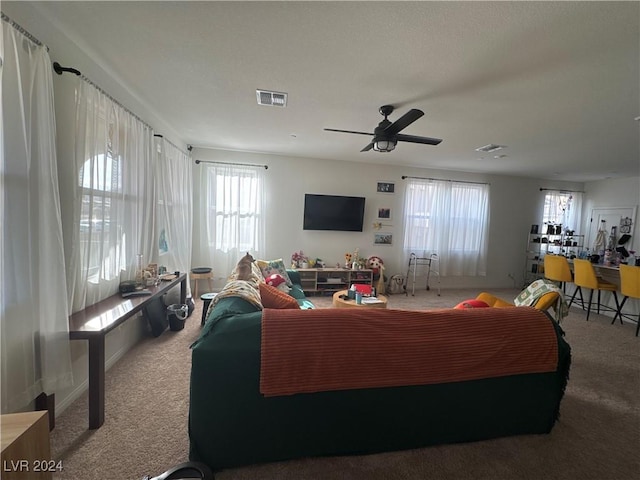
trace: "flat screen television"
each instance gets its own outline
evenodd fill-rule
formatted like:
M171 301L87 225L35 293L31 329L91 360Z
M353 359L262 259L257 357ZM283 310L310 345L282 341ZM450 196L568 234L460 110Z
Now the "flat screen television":
M363 231L363 225L365 201L364 197L309 194L305 194L303 230L310 230L353 231Z

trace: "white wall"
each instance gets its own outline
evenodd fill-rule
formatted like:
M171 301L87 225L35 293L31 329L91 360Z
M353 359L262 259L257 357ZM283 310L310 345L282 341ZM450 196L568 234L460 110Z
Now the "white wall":
M403 227L402 216L405 175L490 183L490 216L489 259L486 277L442 277L442 287L474 288L483 289L522 286L526 243L531 224L540 223L544 194L539 188L582 189L581 183L553 182L515 177L366 164L353 162L339 162L320 159L309 159L210 149L194 148L193 159L269 165L266 175L268 209L266 213L267 233L267 259L283 258L287 265L294 251L302 250L311 257L323 259L328 264L344 263L344 254L358 248L362 256L378 255L385 263L387 276L399 273L406 274L407 268L403 261L402 248ZM364 232L341 232L307 231L302 230L304 193L366 196ZM382 231L394 233L393 246L373 246L373 224L377 219L377 208L387 206L392 210L391 227L385 227ZM195 243L193 250L192 266L205 266L204 246ZM396 193L392 195L376 193L377 181L395 182ZM194 200L194 223L198 223L202 195L196 189ZM220 287L229 273L216 271L213 264L216 286ZM194 164L194 181L198 184L205 164Z
M585 196L586 200L583 206L583 219L585 219L585 228L587 228L590 220L591 213L594 208L631 207L636 207L640 206L640 176L620 179L611 179L599 181L589 182L585 184ZM628 250L634 250L640 253L640 229L638 226L640 219L636 212L636 218L632 219L634 223L631 235L632 237L625 247Z

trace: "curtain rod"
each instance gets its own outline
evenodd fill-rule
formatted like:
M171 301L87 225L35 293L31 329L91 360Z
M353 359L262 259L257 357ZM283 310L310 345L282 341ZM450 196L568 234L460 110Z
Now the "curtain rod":
M460 183L464 183L480 185L490 185L490 183L482 182L475 182L458 180L442 179L426 177L408 176L401 176L403 180L408 178L415 179L422 179L426 180L443 181Z
M0 12L0 18L8 23L26 37L40 47L44 46L48 53L49 47L45 45L38 39L33 35L16 22L9 17L3 12Z
M71 73L81 77L81 79L98 90L101 93L114 103L123 109L147 127L153 130L151 126L141 118L126 107L107 92L75 68L61 66L58 62L53 62L53 69L59 76L66 72Z
M241 163L224 162L218 161L196 160L195 161L196 164L204 163L219 164L226 165L243 166L262 167L265 169L269 169L268 165L251 164Z
M72 73L81 77L81 79L95 88L113 102L147 127L153 131L153 127L146 122L141 118L126 107L107 92L84 75L82 75L80 71L71 67L63 67L57 62L53 62L53 69L58 75L62 75L64 73ZM170 141L164 138L164 136L159 134L154 134L154 137L158 137L162 138L185 155L190 156L187 153Z
M555 191L561 193L586 193L583 191L576 191L559 189L545 188L541 188L538 190L543 191Z
M179 147L173 143L169 140L165 139L163 135L159 134L154 134L154 137L160 138L175 148L183 154L189 157L190 155L191 154L184 151ZM192 149L188 148L189 151Z

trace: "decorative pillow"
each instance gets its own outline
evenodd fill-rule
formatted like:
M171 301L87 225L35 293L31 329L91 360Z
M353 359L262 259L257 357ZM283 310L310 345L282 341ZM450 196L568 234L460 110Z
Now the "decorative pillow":
M286 284L290 287L293 285L284 265L282 258L274 260L269 261L261 260L257 260L256 262L259 268L262 273L263 278L267 279L266 278L273 274L280 274L285 280Z
M262 304L264 308L283 309L300 309L299 305L295 299L277 288L262 282L259 286Z
M260 295L258 288L253 286L252 282L241 280L230 280L224 287L221 292L218 293L211 303L210 308L223 298L234 297L239 297L254 305L259 309L263 308Z
M485 308L490 307L488 304L483 301L474 299L470 299L459 303L459 304L454 307L454 309L479 308Z

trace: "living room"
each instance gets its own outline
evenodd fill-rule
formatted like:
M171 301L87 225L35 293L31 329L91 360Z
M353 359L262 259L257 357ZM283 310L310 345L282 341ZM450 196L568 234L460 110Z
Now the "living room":
M442 275L441 288L466 288L476 291L523 287L527 236L533 224L540 224L546 190L583 192L582 222L574 227L586 237L593 208L638 206L640 178L638 155L638 45L613 45L610 35L594 55L625 57L627 66L610 75L623 100L615 99L621 117L611 126L604 114L597 131L590 122L589 135L605 137L604 146L580 149L568 163L554 151L531 157L523 174L514 167L522 155L518 144L504 139L494 110L485 115L477 103L445 109L442 104L452 97L469 98L476 88L483 104L504 102L497 97L500 88L510 103L520 103L510 82L531 86L531 96L539 95L535 68L554 71L561 78L565 56L559 51L545 59L543 48L530 58L531 71L517 70L522 64L505 67L496 62L484 69L463 51L454 52L462 64L473 63L479 74L426 94L422 87L429 79L399 81L402 63L415 62L419 55L433 55L427 50L443 48L442 41L390 61L392 74L384 68L362 73L355 82L363 92L352 109L347 101L331 99L329 91L313 97L309 91L282 86L280 74L246 79L254 91L265 86L289 91L289 111L314 117L318 132L324 128L373 129L382 118L376 109L397 99L397 110L389 117L392 122L412 108L422 108L426 115L411 126L411 134L442 136L442 146L399 144L393 153L359 152L369 139L365 136L323 132L320 141L282 116L288 111L256 105L255 98L250 98L256 121L235 115L234 109L218 110L209 89L202 99L212 113L197 119L197 129L181 125L182 113L165 108L143 93L160 77L155 71L147 74L147 85L125 80L130 64L78 32L68 31L56 16L70 14L68 21L78 21L70 12L74 7L61 2L58 12L54 2L3 2L2 11L49 47L51 60L76 69L190 156L193 179L193 221L191 255L183 270L198 266L213 267L215 291L222 287L231 269L212 261L210 249L201 241L206 195L201 189L208 162L264 165L265 225L264 250L255 254L264 259L283 258L287 264L292 253L300 250L333 266L344 263L344 254L357 248L365 256L377 255L385 261L385 275L406 274L406 253L403 246L406 177L422 177L490 185L488 247L485 274L474 276ZM71 246L70 225L63 220L74 211L70 185L76 180L71 161L76 147L74 126L77 78L71 73L53 74L58 166L65 246ZM365 198L363 232L322 232L302 230L304 194L354 195ZM87 350L80 342L71 342L74 386L56 391L56 413L60 415L87 390ZM125 324L107 337L107 367L111 367L147 334L142 319ZM504 115L507 124L521 124L526 131L514 138L537 137L529 151L548 143L541 124L551 120L544 116L532 125L526 118L540 113L521 106L521 117ZM594 117L601 104L587 108L586 96L605 97L611 92L599 83L592 93L576 82L577 97L585 97L584 117ZM461 142L460 137L470 137L464 165L438 148ZM638 13L636 4L623 4L610 8L609 29L621 19ZM477 152L476 148L493 142L505 144L503 159ZM480 124L496 124L480 137L464 130L462 121ZM240 138L222 130L225 122L243 125L252 133ZM277 124L282 117L281 136L271 141L259 132L269 124ZM586 13L578 17L590 33L602 18ZM637 19L624 24L622 38L637 38L638 24ZM170 69L182 69L197 77L198 69L172 57ZM517 22L507 28L506 38L519 38L521 43L542 41L537 37L510 36L518 27ZM374 245L374 235L380 231L394 236L391 245ZM577 124L568 124L565 142L579 144ZM636 216L627 249L640 249ZM397 32L373 29L365 35L368 40L393 36ZM375 84L401 82L386 92L370 85L371 77L381 77ZM338 113L315 110L319 103L340 103ZM441 28L462 35L472 20L467 16L467 23ZM327 78L346 75L349 65L340 62ZM445 132L442 120L458 116L459 126ZM379 181L394 184L394 193L377 192ZM506 13L490 2L486 15ZM559 19L567 21L575 11L561 9ZM391 210L389 220L377 217L380 208ZM309 142L304 155L290 147ZM224 63L222 69L242 68L240 64ZM599 157L599 169L584 160ZM629 77L635 85L618 81L618 75ZM285 4L276 4L277 13L287 13ZM208 70L202 83L215 83ZM434 16L443 20L448 12L436 10ZM583 39L583 32L568 40L577 43ZM300 73L299 86L310 80ZM493 44L497 57L505 51ZM359 22L345 15L345 24ZM173 89L166 96L182 96ZM590 40L590 46L598 42L597 35ZM562 103L564 91L555 100ZM326 48L337 48L329 40ZM377 62L372 50L370 62ZM155 28L150 20L149 32Z

